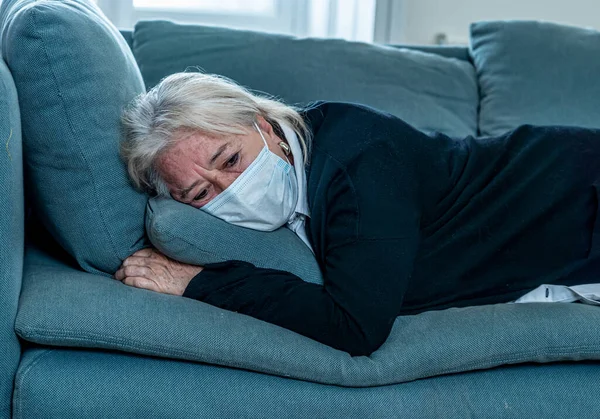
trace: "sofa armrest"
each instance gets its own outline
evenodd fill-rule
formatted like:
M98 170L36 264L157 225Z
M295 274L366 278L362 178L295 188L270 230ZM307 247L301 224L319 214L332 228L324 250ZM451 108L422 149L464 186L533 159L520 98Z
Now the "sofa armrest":
M0 354L0 418L9 418L11 414L11 403L14 377L20 358L20 346L14 328L22 277L24 245L24 198L22 156L21 130L16 89L11 75L5 63L0 59L0 210Z

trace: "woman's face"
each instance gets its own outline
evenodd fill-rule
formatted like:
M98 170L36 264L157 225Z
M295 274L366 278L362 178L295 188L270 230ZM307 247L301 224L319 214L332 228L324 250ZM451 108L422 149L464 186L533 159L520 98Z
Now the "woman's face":
M175 145L170 148L157 159L157 169L167 185L172 198L180 202L199 208L205 205L228 187L256 158L264 146L262 139L258 131L253 128L249 133L218 138L198 133L187 133L178 138ZM258 125L261 130L270 150L286 161L285 155L278 144L281 140L274 132L272 126L262 117L258 115ZM292 154L286 158L293 164Z

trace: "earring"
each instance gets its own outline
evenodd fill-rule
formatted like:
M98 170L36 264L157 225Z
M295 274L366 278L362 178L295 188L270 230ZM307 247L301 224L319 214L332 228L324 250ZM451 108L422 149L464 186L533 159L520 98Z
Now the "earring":
M279 144L279 145L282 149L283 150L285 155L288 156L290 155L291 151L289 145L282 141Z

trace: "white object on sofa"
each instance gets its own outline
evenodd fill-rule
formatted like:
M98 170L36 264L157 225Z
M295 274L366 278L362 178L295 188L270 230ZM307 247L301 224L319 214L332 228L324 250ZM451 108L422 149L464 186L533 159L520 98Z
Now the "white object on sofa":
M583 303L593 305L600 305L600 284L587 284L571 286L543 284L513 302L516 303L549 302L561 302L566 303L580 301Z

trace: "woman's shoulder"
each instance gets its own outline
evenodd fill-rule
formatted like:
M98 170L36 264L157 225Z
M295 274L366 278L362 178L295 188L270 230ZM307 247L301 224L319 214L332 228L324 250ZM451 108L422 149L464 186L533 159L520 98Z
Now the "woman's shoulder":
M417 129L406 122L399 117L383 110L361 103L356 102L330 101L319 100L308 103L306 106L300 109L300 114L310 127L315 135L325 126L327 130L339 133L348 132L367 134L372 139L381 138L379 134L392 131L417 131Z
M350 102L316 101L306 106L301 113L311 129L313 136L313 152L325 152L341 162L350 162L359 156L364 157L371 154L375 159L379 153L385 153L386 149L399 147L410 150L414 148L413 141L423 140L425 135L399 118L391 114L364 104ZM387 143L388 147L383 145Z
M389 113L362 103L354 102L317 100L310 102L300 109L300 114L311 122L321 120L325 118L344 117L349 115L362 114L365 116L384 118L397 118Z

